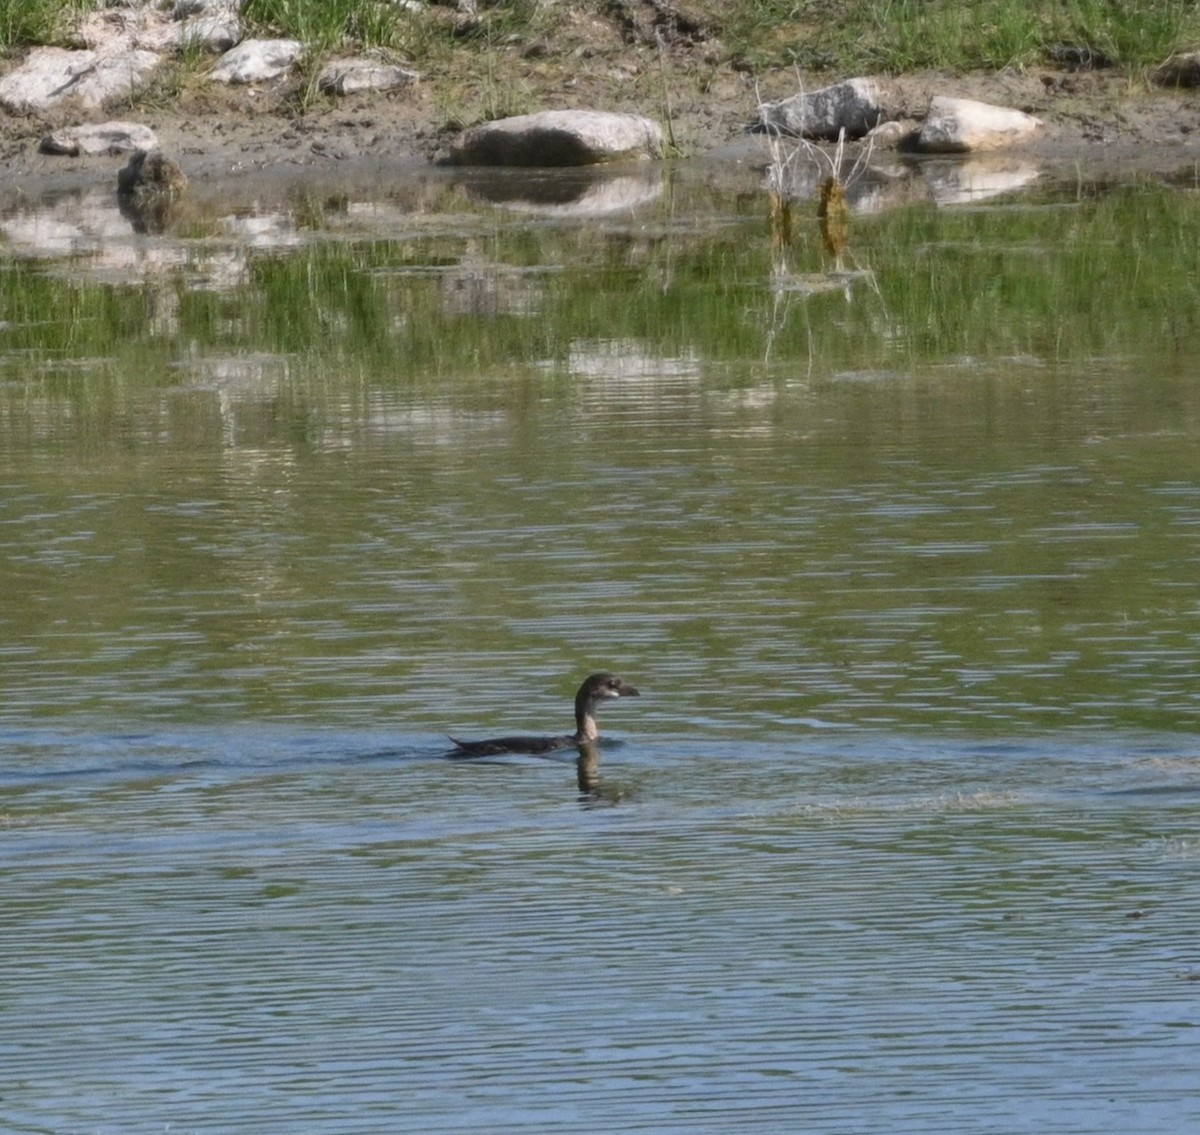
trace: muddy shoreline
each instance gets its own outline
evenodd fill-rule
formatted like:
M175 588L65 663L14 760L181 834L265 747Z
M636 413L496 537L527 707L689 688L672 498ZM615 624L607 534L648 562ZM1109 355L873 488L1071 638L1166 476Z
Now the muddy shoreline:
M180 161L196 189L348 177L382 179L427 171L457 124L447 121L444 95L436 75L401 93L324 98L298 110L294 86L219 88L199 85L164 103L81 114L66 109L45 115L0 115L0 200L41 196L114 182L125 156L67 157L41 154L37 148L44 135L63 126L116 119L144 123L155 131L163 148ZM1200 180L1200 92L1158 90L1116 72L1036 73L958 76L929 74L878 77L892 119L919 121L933 94L950 94L1015 107L1040 117L1046 125L1040 137L1020 152L1044 166L1104 180L1144 174L1178 180ZM673 74L669 102L671 131L681 155L753 162L765 159L762 141L744 133L759 100L781 99L797 92L796 75L780 72L754 80L726 68L714 72ZM564 92L551 83L529 95L532 108L573 107L634 111L664 120L663 106L648 97L646 86L580 77ZM838 77L814 78L812 86Z

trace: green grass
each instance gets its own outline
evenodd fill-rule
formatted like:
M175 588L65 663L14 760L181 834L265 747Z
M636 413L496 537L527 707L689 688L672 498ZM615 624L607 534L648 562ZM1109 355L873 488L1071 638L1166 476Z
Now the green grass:
M1059 43L1086 45L1105 54L1124 67L1137 68L1157 64L1174 51L1200 46L1200 6L1190 0L1153 0L1136 4L1121 0L1070 0L1052 5L1034 5L1018 0L879 0L840 5L834 0L764 0L734 6L726 18L726 38L733 53L758 66L791 64L835 70L896 72L932 68L962 71L1031 66L1043 61L1049 46Z
M471 26L457 23L453 8L409 9L385 0L247 0L241 14L257 34L280 35L301 40L318 52L345 50L385 50L399 53L419 62L452 43L489 46L502 41L515 44L529 41L551 21L551 7L536 0L509 0L493 5L480 7L480 18Z
M61 44L73 27L79 15L95 7L91 0L1 0L0 5L0 50L7 50L28 46Z
M243 19L256 31L298 39L318 49L330 50L344 47L402 49L409 35L413 21L411 14L378 0L246 0L242 12Z
M1193 0L1061 0L1054 4L1031 4L1023 0L731 0L688 0L687 14L718 33L727 58L744 62L754 70L792 66L840 72L893 72L930 68L961 71L1038 65L1052 44L1088 45L1129 70L1153 66L1175 51L1200 47L1200 5ZM411 10L385 0L246 0L242 15L250 34L289 36L306 42L313 58L335 51L378 50L393 52L419 64L431 60L463 59L503 49L518 53L537 38L554 50L555 28L575 14L584 21L606 16L607 9L594 3L541 0L502 0L480 5L478 18L465 24L451 7L432 5ZM99 6L96 0L0 0L0 51L65 40L80 12Z

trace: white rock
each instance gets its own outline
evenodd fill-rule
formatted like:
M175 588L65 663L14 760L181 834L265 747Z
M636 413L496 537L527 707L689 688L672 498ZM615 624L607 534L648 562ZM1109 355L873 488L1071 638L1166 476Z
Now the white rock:
M657 123L638 115L581 110L559 110L514 117L483 124L466 131L455 142L445 160L451 164L507 166L577 166L615 160L657 158L663 155L663 135Z
M1029 138L1040 130L1043 124L1039 119L1016 110L966 99L936 96L931 101L927 116L918 135L917 148L925 152L966 152L1006 148Z
M237 15L231 12L218 12L210 15L206 14L186 19L179 24L175 41L178 49L201 48L217 53L227 52L241 40L241 26Z
M81 155L112 155L140 150L151 150L158 146L158 140L153 130L139 123L111 121L106 123L72 126L52 133L43 138L39 148L44 153L74 156Z
M89 50L75 51L46 47L32 50L22 65L0 78L0 106L17 113L46 109L68 99L77 99L84 108L95 109L111 99L126 98L160 63L160 56L150 51L130 50L108 55Z
M368 59L345 59L331 61L324 66L318 76L318 84L321 90L341 95L365 91L393 90L415 83L419 78L418 74L402 67L386 65Z
M849 140L859 138L882 122L884 114L878 83L868 78L853 78L812 92L802 93L785 100L760 105L756 122L750 128L758 132L830 140L837 140L842 129Z
M225 54L211 74L214 80L229 83L251 83L269 80L283 75L302 54L304 46L297 40L280 39L276 40L246 40Z
M80 77L94 67L98 58L97 53L90 51L71 51L54 47L44 47L31 50L23 63L0 78L0 105L12 112L18 113L47 108L61 99L60 91L73 85Z
M158 54L149 50L135 49L112 56L102 57L91 71L81 76L73 92L86 108L99 108L111 100L126 99L149 77L162 61Z

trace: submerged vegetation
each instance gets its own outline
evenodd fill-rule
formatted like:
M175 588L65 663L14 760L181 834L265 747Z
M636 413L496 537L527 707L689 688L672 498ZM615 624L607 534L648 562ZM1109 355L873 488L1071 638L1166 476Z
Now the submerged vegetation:
M399 52L419 65L485 51L523 54L536 42L539 56L570 59L585 31L607 24L620 41L703 47L717 60L753 70L792 65L814 70L895 72L924 68L963 70L1021 67L1043 62L1056 44L1085 47L1097 57L1130 69L1155 65L1172 52L1200 44L1200 8L1191 0L1070 0L1056 5L1034 5L1014 0L867 0L845 3L829 0L692 0L666 6L637 0L605 0L601 4L553 4L543 0L506 0L480 5L398 4L375 0L244 0L243 17L251 33L297 37L317 50L372 49ZM65 41L78 14L104 5L97 0L9 0L0 7L0 50Z

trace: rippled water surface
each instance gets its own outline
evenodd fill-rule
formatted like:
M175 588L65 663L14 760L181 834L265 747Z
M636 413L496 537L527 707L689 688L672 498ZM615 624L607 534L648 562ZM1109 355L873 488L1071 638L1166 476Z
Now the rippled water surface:
M352 190L256 205L204 201L152 232L117 232L106 202L82 196L0 213L0 989L0 1127L16 1132L996 1132L1188 1132L1200 1126L1200 842L1200 406L1193 363L1200 345L1200 256L1191 191L1159 185L1086 186L945 206L860 202L849 253L835 265L797 207L795 242L773 242L757 172L699 168L522 200L521 187L425 182L361 201ZM603 709L599 768L577 768L575 756L447 760L445 735L568 729L574 687L595 668L618 669L642 694Z

